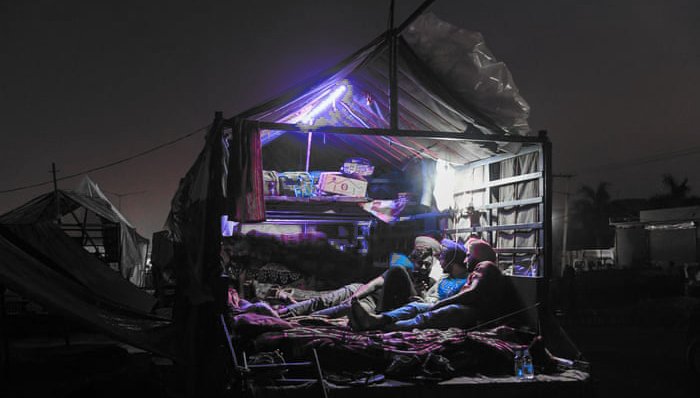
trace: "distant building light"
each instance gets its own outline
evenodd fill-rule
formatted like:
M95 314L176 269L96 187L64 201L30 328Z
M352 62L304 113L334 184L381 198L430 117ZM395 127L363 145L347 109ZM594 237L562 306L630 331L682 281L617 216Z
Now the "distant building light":
M693 221L689 222L672 223L656 224L650 224L645 226L645 230L678 230L695 229L697 224Z

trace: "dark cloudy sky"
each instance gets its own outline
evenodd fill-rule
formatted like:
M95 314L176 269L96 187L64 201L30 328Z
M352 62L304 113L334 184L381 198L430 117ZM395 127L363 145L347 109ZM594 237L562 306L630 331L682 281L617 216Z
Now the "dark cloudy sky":
M218 109L228 117L270 98L291 85L335 63L386 29L388 1L337 1L115 1L28 0L0 2L0 191L50 179L51 161L56 162L62 176L124 158L208 124ZM441 18L460 27L482 32L493 53L508 65L522 93L532 107L531 125L534 130L548 129L554 145L554 172L578 174L574 187L608 180L615 197L645 197L660 191L663 172L689 178L693 194L700 195L700 140L698 129L700 78L700 2L692 0L566 0L532 1L479 0L463 1L438 0L431 10ZM121 194L146 191L122 197L121 207L142 233L149 235L163 225L177 183L201 148L203 133L146 157L90 174L104 190ZM43 187L0 195L0 212L4 212L51 188ZM421 1L398 0L398 20L409 14ZM79 182L77 178L59 182L61 188L71 188Z

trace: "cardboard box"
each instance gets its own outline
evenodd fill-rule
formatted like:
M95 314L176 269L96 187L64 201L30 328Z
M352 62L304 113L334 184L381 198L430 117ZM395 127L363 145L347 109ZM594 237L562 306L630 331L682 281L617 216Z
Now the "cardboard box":
M319 180L319 187L321 191L328 193L354 197L365 197L368 183L366 181L350 178L337 173L327 172L329 173L322 173Z

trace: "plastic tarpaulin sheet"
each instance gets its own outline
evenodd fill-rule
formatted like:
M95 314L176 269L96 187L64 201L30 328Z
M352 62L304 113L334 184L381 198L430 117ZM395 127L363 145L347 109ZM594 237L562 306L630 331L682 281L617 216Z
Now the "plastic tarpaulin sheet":
M94 294L78 282L53 269L40 258L33 256L0 234L0 280L10 289L54 312L82 323L104 333L109 336L137 347L171 358L175 358L170 322L145 315L123 310L95 300Z
M398 125L400 129L459 133L470 131L491 134L527 135L530 131L527 121L529 107L518 91L505 64L496 59L486 46L481 35L454 27L429 14L419 17L397 40ZM299 85L270 101L237 116L251 120L287 123L307 122L307 115L315 115L312 122L339 127L390 128L389 72L390 56L388 40L375 41L339 64L320 74L316 80ZM482 143L463 141L444 142L421 138L324 134L322 142L335 150L351 153L361 153L375 164L382 164L401 169L412 158L442 160L457 165L488 157L501 150L514 153L521 147L516 143ZM273 141L283 134L278 131L264 130L262 136L266 160L275 159L276 163L265 166L269 169L281 168L276 164L295 164L298 153L290 145L305 145L306 134L288 133L297 136L296 141L286 140L278 145ZM324 111L320 109L329 93L342 86L346 87L345 93ZM312 162L323 157L323 151L315 151ZM314 167L323 169L324 165L317 163Z
M121 252L120 263L120 269L123 277L138 286L143 286L143 277L145 269L145 263L148 240L139 235L135 229L121 213L111 203L97 185L87 175L81 182L74 192L73 198L84 206L97 214L121 225L120 232L120 248Z
M56 193L46 193L5 214L0 217L0 224L29 224L47 221L53 221L56 217L56 199L58 199L60 212L63 216L81 207L110 222L120 224L119 242L120 246L120 267L123 277L138 285L139 279L143 273L145 265L145 255L148 240L138 234L134 228L122 214L115 208L98 187L89 177L85 177L75 191L68 191L60 190Z
M416 19L402 35L419 58L426 64L437 80L441 81L445 87L449 87L451 94L466 106L473 107L505 131L526 135L530 130L527 120L530 108L519 92L505 63L498 61L486 45L483 36L477 32L471 32L451 25L439 19L431 12Z
M102 301L108 302L116 306L146 313L151 311L156 301L153 297L130 283L104 263L87 252L69 237L56 225L45 222L41 223L20 225L0 225L0 234L9 239L29 253L43 259L43 263L82 285Z

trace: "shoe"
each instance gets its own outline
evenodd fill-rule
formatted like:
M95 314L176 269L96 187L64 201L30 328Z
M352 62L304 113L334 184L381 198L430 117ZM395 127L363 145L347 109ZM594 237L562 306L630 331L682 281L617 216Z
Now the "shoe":
M359 300L351 300L351 312L352 320L351 325L353 329L357 331L366 330L375 330L380 329L384 324L382 316L373 314L369 312L360 304Z

